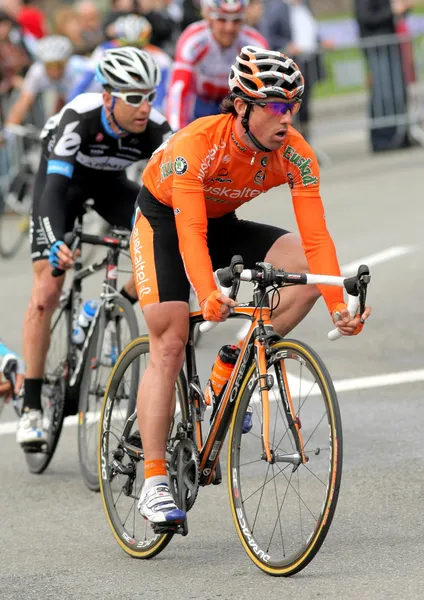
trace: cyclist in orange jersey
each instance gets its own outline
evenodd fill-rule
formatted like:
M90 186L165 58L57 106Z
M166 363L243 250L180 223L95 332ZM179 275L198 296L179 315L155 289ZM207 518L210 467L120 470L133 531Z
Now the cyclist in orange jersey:
M256 261L265 261L290 271L341 275L334 244L327 230L321 198L319 169L313 149L291 125L293 116L299 109L304 86L303 78L295 62L283 54L251 46L244 46L232 67L229 79L231 94L223 102L223 115L200 118L173 135L154 153L143 174L143 186L138 197L138 209L131 242L132 259L139 299L150 335L150 361L140 386L138 402L138 417L145 458L145 480L138 505L140 513L153 522L183 519L169 492L165 460L165 446L169 428L169 416L173 411L175 382L184 360L184 350L187 339L189 311L189 281L194 288L206 320L225 321L234 302L217 290L213 275L214 268L229 264L233 254L242 254L246 268L254 268ZM370 313L368 306L363 315L350 319L340 288L324 286L300 286L283 290L278 308L273 312L273 325L284 336L307 315L321 293L337 327L346 336L358 334ZM241 220L236 215L236 209L265 191L285 183L290 186L300 237L278 227Z

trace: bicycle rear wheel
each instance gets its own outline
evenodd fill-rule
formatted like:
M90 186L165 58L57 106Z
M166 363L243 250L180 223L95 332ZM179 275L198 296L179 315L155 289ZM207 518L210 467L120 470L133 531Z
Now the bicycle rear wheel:
M29 232L29 216L24 216L13 213L0 214L0 257L4 259L10 259L14 257L28 238Z
M58 309L52 319L51 340L46 362L44 380L42 390L42 400L44 428L47 432L47 442L41 446L28 447L25 451L25 457L30 471L35 474L41 474L47 467L52 459L58 443L63 425L65 401L69 371L68 353L71 329L71 313L66 307Z
M109 376L116 359L130 342L138 338L139 334L137 319L132 306L126 299L117 295L112 301L102 304L88 348L80 389L78 427L78 450L80 467L83 478L88 488L93 491L100 491L97 462L98 456L98 427L102 402ZM105 339L105 333L111 337L113 336L114 356L110 357L104 357ZM135 366L132 370L131 375L137 387L139 377L138 365L134 362Z
M29 216L32 204L32 191L34 176L28 171L28 167L24 166L21 172L16 175L9 188L6 198L0 200L0 257L7 259L13 258L17 253L28 237L30 226L30 218Z
M155 534L149 523L138 514L137 505L144 479L144 457L136 418L132 423L131 428L127 433L126 440L139 450L137 458L133 458L122 451L121 439L128 417L135 412L138 382L135 386L132 371L136 363L142 378L148 361L149 345L148 336L142 336L130 344L119 357L108 383L101 412L99 434L99 469L100 489L107 520L114 536L121 548L134 558L149 559L160 553L168 545L174 533ZM182 372L176 383L176 394L177 406L169 437L169 457L172 449L172 441L176 427L182 419L187 419L187 385Z
M268 374L272 375L274 384L269 393L270 403L270 418L269 437L274 460L271 464L263 457L262 434L263 418L255 363L245 377L238 396L229 435L228 478L231 509L237 532L244 548L253 562L266 573L276 576L290 576L304 568L315 557L327 534L336 508L342 471L342 427L337 397L329 374L319 356L308 346L298 341L282 340L274 345L272 353L268 360ZM253 428L248 434L242 434L243 419L249 403L253 410ZM290 404L293 408L296 427L288 417ZM302 453L306 460L300 460Z

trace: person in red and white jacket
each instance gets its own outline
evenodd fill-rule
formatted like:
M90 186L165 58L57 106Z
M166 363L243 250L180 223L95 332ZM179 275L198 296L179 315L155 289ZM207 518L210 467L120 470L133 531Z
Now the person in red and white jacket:
M257 30L243 23L249 0L202 0L202 10L203 20L191 24L182 33L177 43L174 63L166 105L166 116L171 127L175 132L185 126L193 120L200 117L218 114L220 102L228 93L228 71L243 46L257 46L268 49L269 45L264 37Z

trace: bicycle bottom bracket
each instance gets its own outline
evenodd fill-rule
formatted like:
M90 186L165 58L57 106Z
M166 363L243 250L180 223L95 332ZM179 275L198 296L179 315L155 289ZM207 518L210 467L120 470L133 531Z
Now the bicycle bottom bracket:
M187 438L178 441L174 447L168 468L169 476L170 488L176 503L181 510L187 511L191 509L197 497L199 486L199 456L197 448L193 441Z

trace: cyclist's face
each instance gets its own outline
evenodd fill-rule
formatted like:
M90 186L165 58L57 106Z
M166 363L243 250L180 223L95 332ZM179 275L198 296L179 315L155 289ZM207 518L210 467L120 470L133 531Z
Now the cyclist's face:
M139 107L133 107L129 105L120 98L115 98L114 113L115 119L123 129L135 134L143 133L147 127L149 115L151 110L151 106L146 99ZM106 94L106 107L110 110L112 106L112 102L113 98L110 94ZM140 94L140 90L126 90L126 93ZM143 90L144 95L153 90Z
M57 81L61 80L64 76L65 71L66 61L55 61L57 62L44 63L47 75L50 80Z
M210 19L209 21L213 36L220 46L224 47L231 47L234 43L239 33L243 23L242 19L233 20L225 19Z
M279 104L283 105L282 99L269 97L264 102L273 104L274 110L270 110L265 107L254 105L250 113L249 122L249 128L253 135L266 147L272 150L279 149L282 145L287 134L288 126L292 124L293 117L290 111L284 113L275 114Z

